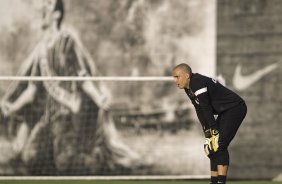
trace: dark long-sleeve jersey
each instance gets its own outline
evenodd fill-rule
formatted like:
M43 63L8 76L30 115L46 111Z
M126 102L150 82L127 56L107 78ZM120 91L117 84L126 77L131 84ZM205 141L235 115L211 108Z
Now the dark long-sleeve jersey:
M202 125L204 131L210 128L217 129L216 121L214 115L219 115L225 111L239 104L244 100L234 92L225 87L217 81L211 78L202 75L197 73L193 73L190 79L189 89L185 88L185 91L194 106L199 120Z

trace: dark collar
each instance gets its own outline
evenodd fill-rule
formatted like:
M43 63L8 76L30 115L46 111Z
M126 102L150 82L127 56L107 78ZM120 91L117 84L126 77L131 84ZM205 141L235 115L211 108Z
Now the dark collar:
M191 90L191 85L192 79L193 79L195 74L193 73L191 73L189 85L189 89ZM188 90L187 87L186 89Z

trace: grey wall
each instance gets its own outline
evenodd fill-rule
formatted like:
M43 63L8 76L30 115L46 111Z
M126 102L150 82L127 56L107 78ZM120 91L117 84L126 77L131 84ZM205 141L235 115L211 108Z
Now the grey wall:
M218 0L217 7L218 18L217 33L217 71L225 76L227 85L234 89L245 98L248 106L248 114L236 138L231 146L232 166L230 170L230 177L241 178L271 178L276 176L282 172L282 144L281 140L282 120L281 106L282 100L281 94L282 90L281 82L282 78L281 58L282 54L282 13L281 9L282 5L282 1L278 0L239 0L235 1L227 0ZM261 78L245 89L239 90L232 81L235 69L239 63L242 67L241 75L249 75L255 73L256 77L261 74ZM274 67L267 73L267 67Z

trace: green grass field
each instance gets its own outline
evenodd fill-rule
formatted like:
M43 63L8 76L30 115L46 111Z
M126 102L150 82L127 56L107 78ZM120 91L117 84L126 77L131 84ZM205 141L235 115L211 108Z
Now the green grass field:
M207 180L203 180L199 181L197 180L137 180L102 180L104 181L98 180L0 180L0 184L207 184L210 182ZM282 182L262 181L229 181L228 184L282 184Z

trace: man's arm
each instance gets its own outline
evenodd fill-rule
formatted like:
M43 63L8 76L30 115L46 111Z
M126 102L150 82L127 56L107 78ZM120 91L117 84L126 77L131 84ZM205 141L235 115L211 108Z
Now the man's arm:
M25 105L30 103L34 100L37 89L37 88L34 82L30 81L29 81L27 85L27 86L16 100L12 102L9 101L9 96L4 96L4 97L1 102L1 109L4 115L4 116L8 116L16 112L21 109ZM37 46L29 57L24 63L20 71L19 70L19 75L26 75L35 76L39 74L38 65L38 57L37 59L38 50L39 46ZM28 68L32 68L31 69L29 74L25 73L28 69ZM14 89L17 86L13 86Z
M21 94L14 102L10 102L7 100L2 101L1 103L1 107L2 111L5 116L8 116L14 113L19 110L25 105L30 103L34 100L35 96L35 94L37 90L36 85L31 82L29 82L27 87Z
M196 109L197 115L202 124L209 126L210 127L204 128L205 137L209 139L211 144L212 151L216 152L218 148L218 141L219 135L218 126L214 117L214 115L210 97L209 96L207 82L205 82L205 79L198 79L197 83L194 83L194 88L195 90L193 91L197 99L198 103L196 106Z
M203 103L200 99L199 101L200 105L196 108L196 112L198 117L201 122L204 122L202 123L206 125L209 126L205 128L217 129L217 125L215 120L212 108L210 104L207 104Z
M85 80L87 81L83 81L81 86L83 90L93 101L95 103L101 108L106 109L108 108L108 100L109 100L105 94L101 92L101 90L92 82L94 81ZM85 76L89 76L92 75L88 73L87 67L92 67L87 65L87 60L91 60L93 64L94 65L94 62L86 50L83 46L81 42L77 38L75 39L74 50L77 57L78 61L77 60L80 69L78 73L78 75L83 77ZM90 69L90 73L91 71L96 73L98 72L95 66L94 67L94 69Z
M195 107L197 115L202 124L206 126L208 126L204 128L204 130L208 128L215 129L217 128L217 125L214 117L213 110L208 90L209 90L206 82L205 79L200 78L196 78L191 85L192 86L192 90L194 94L196 100Z
M98 107L105 109L107 109L108 108L107 97L101 93L99 89L94 85L92 81L84 81L82 84L82 88L85 93L98 105Z

